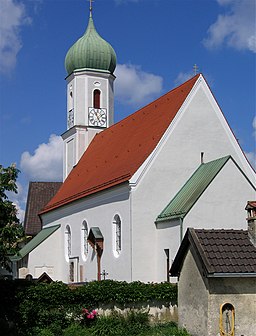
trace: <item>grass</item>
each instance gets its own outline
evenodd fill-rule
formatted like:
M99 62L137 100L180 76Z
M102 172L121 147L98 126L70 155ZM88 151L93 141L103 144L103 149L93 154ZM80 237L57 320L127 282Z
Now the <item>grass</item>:
M160 325L150 326L143 328L139 327L136 331L136 328L130 326L130 328L125 328L119 325L113 324L111 320L110 324L98 323L92 328L84 328L79 325L73 325L68 328L64 331L63 336L125 336L184 336L189 336L189 334L184 330L179 329L174 323L165 323ZM53 336L51 335L39 335L42 336ZM104 321L107 322L107 320Z
M98 319L88 326L82 325L78 323L74 323L60 333L53 329L42 329L36 336L125 336L190 336L185 330L180 330L174 322L164 323L150 326L148 313L142 312L131 312L125 316L119 314L115 312L108 316L101 316L97 318Z

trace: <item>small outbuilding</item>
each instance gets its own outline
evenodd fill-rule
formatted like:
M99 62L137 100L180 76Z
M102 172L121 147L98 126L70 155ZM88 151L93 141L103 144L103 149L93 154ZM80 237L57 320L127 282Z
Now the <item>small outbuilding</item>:
M204 335L211 336L251 336L256 327L256 248L254 243L255 239L255 230L219 230L195 229L189 228L187 231L173 263L170 272L172 276L178 276L178 302L179 326L184 327L194 336ZM255 229L255 218L248 218L248 222L252 226L253 221Z

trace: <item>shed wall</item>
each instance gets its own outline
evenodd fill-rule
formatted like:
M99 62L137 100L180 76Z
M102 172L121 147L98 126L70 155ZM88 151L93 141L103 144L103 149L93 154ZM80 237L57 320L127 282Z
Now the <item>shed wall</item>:
M209 336L207 332L208 310L208 300L209 294L206 286L197 267L194 259L190 250L189 249L187 255L185 258L178 284L178 314L179 326L186 329L192 336L207 335Z

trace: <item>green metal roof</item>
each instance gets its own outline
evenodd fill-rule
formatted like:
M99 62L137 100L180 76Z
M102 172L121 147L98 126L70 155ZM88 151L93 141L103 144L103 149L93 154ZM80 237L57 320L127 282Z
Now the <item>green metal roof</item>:
M68 74L71 74L73 71L81 69L86 69L106 71L113 73L115 69L116 65L116 55L114 50L110 44L103 39L101 37L97 32L94 25L92 18L90 14L88 25L84 35L71 47L67 53L65 60L65 67Z
M52 227L42 229L38 234L21 249L18 254L12 257L11 258L12 261L17 261L22 259L23 258L33 250L60 227L60 225L56 225L54 226L50 226Z
M156 219L156 223L173 219L178 218L184 218L203 193L231 157L232 160L232 156L226 156L207 163L202 163L189 179L183 186L170 202L160 214Z
M104 239L104 238L99 227L91 227L89 235L90 236L92 235L93 236L95 240L100 239Z

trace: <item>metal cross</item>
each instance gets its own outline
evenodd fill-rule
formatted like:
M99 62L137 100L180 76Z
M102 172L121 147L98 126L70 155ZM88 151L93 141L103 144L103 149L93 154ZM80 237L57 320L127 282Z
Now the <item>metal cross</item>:
M195 63L193 67L194 73L195 76L198 72L199 68Z
M102 276L103 276L103 280L107 279L106 278L107 275L108 277L108 274L104 269L102 273L99 274Z
M92 3L95 1L93 0L88 0L90 4L90 12L92 12Z

